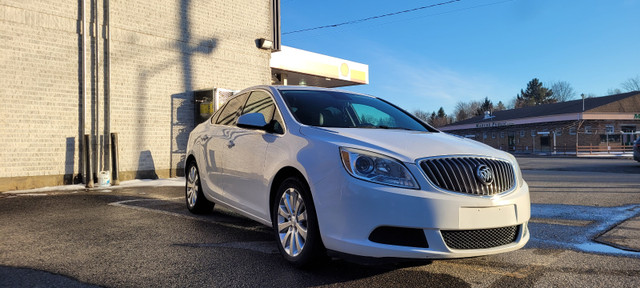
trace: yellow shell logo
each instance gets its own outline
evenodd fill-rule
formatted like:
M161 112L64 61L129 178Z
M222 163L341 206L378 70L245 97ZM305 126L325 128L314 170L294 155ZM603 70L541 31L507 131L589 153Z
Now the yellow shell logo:
M349 68L347 64L346 63L342 63L340 68L341 76L344 77L348 77L349 75Z

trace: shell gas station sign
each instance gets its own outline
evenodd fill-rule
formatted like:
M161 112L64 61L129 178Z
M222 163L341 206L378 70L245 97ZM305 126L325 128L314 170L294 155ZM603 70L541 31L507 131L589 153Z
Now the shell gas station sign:
M281 51L271 53L270 65L272 70L279 78L274 80L274 84L289 85L305 85L323 87L336 87L365 84L369 84L368 65L347 60L302 50L286 46L282 46Z

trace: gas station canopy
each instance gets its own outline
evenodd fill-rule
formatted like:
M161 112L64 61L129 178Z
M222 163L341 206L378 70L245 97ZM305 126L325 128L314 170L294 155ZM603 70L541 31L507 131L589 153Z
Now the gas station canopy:
M274 85L295 85L325 87L329 88L365 84L369 83L368 65L329 56L285 46L281 46L281 51L271 53L270 65L272 72Z

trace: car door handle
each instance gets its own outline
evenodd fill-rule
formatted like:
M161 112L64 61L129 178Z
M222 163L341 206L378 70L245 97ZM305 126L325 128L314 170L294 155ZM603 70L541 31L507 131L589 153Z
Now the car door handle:
M231 148L235 146L235 143L233 141L229 141L227 145L229 149L230 148Z

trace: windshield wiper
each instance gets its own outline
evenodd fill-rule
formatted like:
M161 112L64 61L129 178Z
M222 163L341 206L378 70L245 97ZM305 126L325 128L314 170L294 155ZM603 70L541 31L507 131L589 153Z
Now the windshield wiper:
M393 129L406 130L413 131L415 130L403 127L394 127L383 125L377 125L379 126L375 126L372 128L387 129Z

